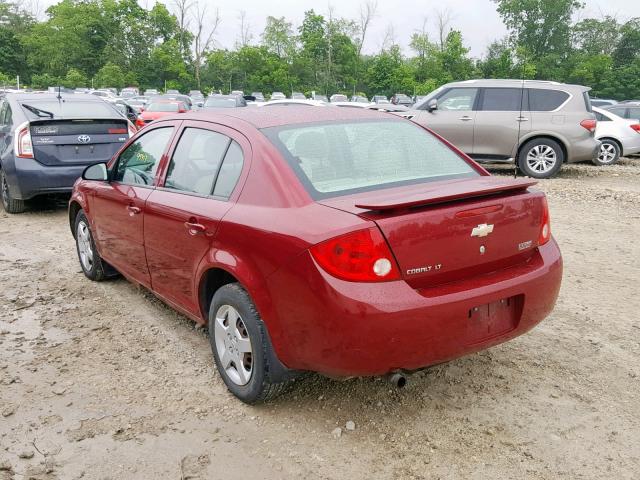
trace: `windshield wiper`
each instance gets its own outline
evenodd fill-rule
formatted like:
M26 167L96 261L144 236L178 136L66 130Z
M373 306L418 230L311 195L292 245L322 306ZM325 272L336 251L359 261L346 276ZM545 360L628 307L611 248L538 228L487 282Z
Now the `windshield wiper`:
M54 118L54 114L51 112L44 110L38 108L27 104L22 104L22 107L25 108L39 117L45 117Z

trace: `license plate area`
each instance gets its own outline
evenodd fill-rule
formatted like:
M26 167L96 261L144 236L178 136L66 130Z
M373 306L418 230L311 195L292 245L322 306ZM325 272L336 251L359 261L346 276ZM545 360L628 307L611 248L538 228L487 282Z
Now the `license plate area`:
M520 320L524 299L524 295L517 295L487 304L471 308L468 313L467 332L467 339L470 344L481 342L508 333L516 328Z

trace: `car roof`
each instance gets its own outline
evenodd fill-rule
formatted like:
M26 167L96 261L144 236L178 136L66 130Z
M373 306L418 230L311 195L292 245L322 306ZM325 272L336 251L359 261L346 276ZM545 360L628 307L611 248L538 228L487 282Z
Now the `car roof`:
M16 101L35 100L58 100L58 93L6 93L7 97L15 99ZM95 102L105 102L100 98L92 94L78 93L69 93L61 92L60 97L64 100L79 100Z
M212 110L201 110L174 117L178 120L186 120L190 119L220 122L226 120L236 119L252 125L258 129L288 125L336 121L363 120L375 120L386 119L392 121L407 121L398 116L366 109L354 108L322 107L289 105L275 108L251 108L227 109L223 112ZM224 119L221 117L229 117Z
M579 85L561 83L553 81L533 80L509 79L475 79L449 83L443 86L450 87L478 86L483 87L520 87L524 84L527 87L545 88L549 89L566 88L574 88L583 91L588 91L592 88Z

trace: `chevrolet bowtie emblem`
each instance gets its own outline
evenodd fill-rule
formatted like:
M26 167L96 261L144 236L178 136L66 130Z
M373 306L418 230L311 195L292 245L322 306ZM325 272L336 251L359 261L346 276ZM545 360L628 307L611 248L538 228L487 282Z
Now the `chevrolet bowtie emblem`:
M486 224L481 224L476 227L474 227L471 233L472 238L473 237L485 237L489 235L489 234L493 232L494 226L493 224L488 224L484 223Z

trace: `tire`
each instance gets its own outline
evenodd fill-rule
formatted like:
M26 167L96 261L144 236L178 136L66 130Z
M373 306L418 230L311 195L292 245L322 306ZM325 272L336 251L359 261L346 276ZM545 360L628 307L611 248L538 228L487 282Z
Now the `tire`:
M530 177L540 179L550 178L556 175L560 170L565 159L564 153L560 145L557 141L546 138L540 138L531 140L523 145L519 152L518 159L518 168L525 174Z
M84 213L81 209L76 216L74 229L76 241L76 248L81 267L86 277L93 281L101 281L108 277L108 266L98 254L88 220Z
M4 209L7 213L14 214L23 213L25 210L25 204L24 200L15 199L11 195L4 171L0 167L0 192L1 202Z
M272 367L270 359L275 358L263 323L249 295L239 283L232 283L223 286L216 291L211 302L208 325L210 342L217 369L229 391L239 399L249 405L269 400L281 394L289 384L289 381L275 382L270 378L269 373Z
M601 145L600 150L597 157L592 160L592 164L599 166L613 165L618 161L621 155L621 148L615 140L607 138L603 138L605 139L601 139Z

